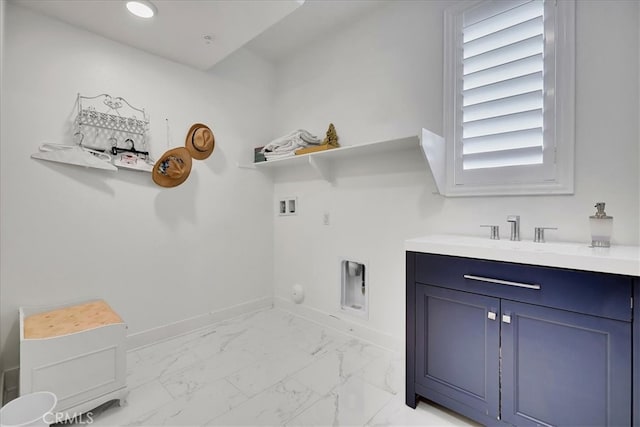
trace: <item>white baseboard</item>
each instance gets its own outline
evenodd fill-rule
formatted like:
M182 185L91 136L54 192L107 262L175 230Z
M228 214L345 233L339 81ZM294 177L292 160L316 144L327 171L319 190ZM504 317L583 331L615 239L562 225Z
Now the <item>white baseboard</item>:
M189 318L151 329L133 334L127 336L127 350L130 350L146 346L177 336L186 334L215 323L241 315L262 309L273 307L273 297L262 298Z
M336 329L341 332L351 335L379 346L394 351L402 352L404 349L404 337L394 337L390 335L367 327L352 321L347 316L343 316L326 312L301 304L295 304L287 299L276 296L274 299L275 307L280 309L285 310L323 325Z

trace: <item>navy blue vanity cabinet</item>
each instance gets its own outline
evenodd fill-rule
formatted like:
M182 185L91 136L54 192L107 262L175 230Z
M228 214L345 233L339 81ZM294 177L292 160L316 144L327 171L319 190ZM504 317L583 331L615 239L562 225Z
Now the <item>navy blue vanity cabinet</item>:
M633 348L632 352L633 356L633 390L632 395L633 399L633 425L636 427L640 427L640 278L636 277L634 280L634 302L633 307L634 311L633 316Z
M502 312L508 322L501 322L502 376L501 380L502 404L502 420L517 426L557 425L564 426L627 426L631 424L631 323L510 301L502 301Z
M440 395L488 416L493 419L497 419L499 415L499 353L500 325L498 319L500 308L500 299L432 286L416 285L416 330L421 332L416 341L416 369L415 382L420 394L427 394L431 390Z
M631 426L633 411L638 412L638 393L631 390L638 389L637 356L632 357L638 329L632 322L632 295L639 292L634 277L439 255L407 252L407 335L406 404L414 408L420 395L486 425L549 426Z

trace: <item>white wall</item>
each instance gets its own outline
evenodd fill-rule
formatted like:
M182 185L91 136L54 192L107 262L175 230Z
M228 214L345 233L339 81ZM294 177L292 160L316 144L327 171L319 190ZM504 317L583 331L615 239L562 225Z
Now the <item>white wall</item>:
M5 12L6 0L0 0L0 81L1 83L2 73L3 56L4 46L4 38L5 16Z
M638 2L591 1L577 2L576 149L576 192L572 196L498 197L447 199L434 194L435 184L418 152L381 159L369 158L338 166L338 182L334 188L298 169L278 178L273 196L298 195L301 213L296 217L275 217L275 295L288 300L292 284L301 283L308 294L304 305L321 312L335 314L339 310L338 255L370 260L370 320L351 320L402 341L404 330L404 239L430 233L489 234L480 224L500 224L503 237L508 234L506 215L521 214L522 239L532 240L534 226L556 226L560 230L547 232L548 240L590 242L588 216L593 214L595 201L606 201L608 214L614 216L613 244L639 244L639 236L638 41ZM423 127L442 134L443 11L449 2L421 1L401 1L377 10L338 34L333 34L280 63L277 68L278 84L276 95L277 135L301 127L323 136L329 121L334 123L343 146L419 133ZM331 212L331 226L322 225L323 212Z
M0 0L0 92L4 93L4 54L5 14L6 0ZM4 344L1 338L1 331L0 333L0 373L3 369L3 364L2 357ZM4 103L0 98L0 118L3 116ZM0 119L0 133L2 128L2 120ZM2 324L0 319L0 332ZM0 270L2 267L1 262L0 264ZM0 390L0 394L4 391ZM1 281L0 284L1 287Z
M239 51L209 75L91 34L8 3L6 10L6 32L4 78L2 89L1 168L0 300L2 357L6 369L18 364L18 306L44 304L91 297L104 297L125 319L132 334L272 295L272 184L258 175L236 168L236 161L248 162L257 143L271 136L270 106L273 100L273 67L248 52ZM77 92L87 95L106 93L124 97L134 105L145 107L151 116L151 150L156 158L169 146L182 146L190 124L203 121L214 130L217 145L210 159L195 162L188 181L175 189L163 189L153 184L150 174L127 171L112 173L34 160L29 157L42 142L68 142ZM170 121L170 139L166 138L165 117Z

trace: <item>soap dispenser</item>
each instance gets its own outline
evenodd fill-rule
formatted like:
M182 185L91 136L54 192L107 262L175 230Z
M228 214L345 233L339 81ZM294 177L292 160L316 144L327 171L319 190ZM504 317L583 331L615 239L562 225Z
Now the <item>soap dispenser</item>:
M606 215L604 202L598 202L595 206L597 210L595 215L590 216L590 224L592 240L591 247L610 247L610 243L613 224L613 217Z

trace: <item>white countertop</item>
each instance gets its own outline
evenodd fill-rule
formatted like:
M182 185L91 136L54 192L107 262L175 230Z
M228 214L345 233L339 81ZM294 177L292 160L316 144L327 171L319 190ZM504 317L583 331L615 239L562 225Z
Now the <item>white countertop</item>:
M589 271L610 273L634 276L640 276L640 247L634 246L613 246L609 248L590 248L587 243L572 243L556 242L536 243L529 241L492 240L488 238L452 235L431 235L423 237L405 240L405 251L438 254L509 262Z

